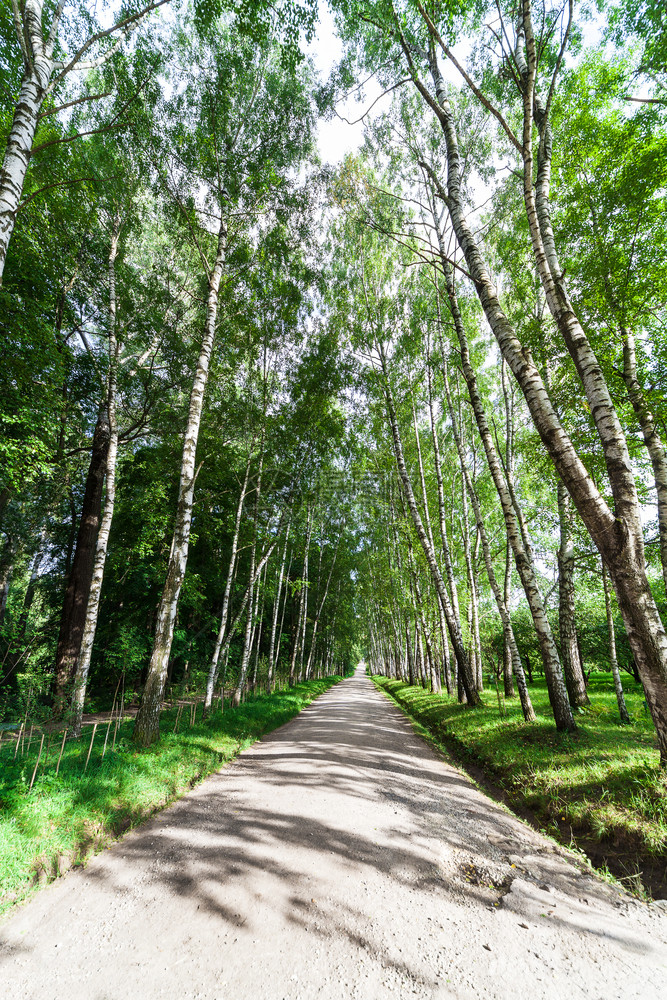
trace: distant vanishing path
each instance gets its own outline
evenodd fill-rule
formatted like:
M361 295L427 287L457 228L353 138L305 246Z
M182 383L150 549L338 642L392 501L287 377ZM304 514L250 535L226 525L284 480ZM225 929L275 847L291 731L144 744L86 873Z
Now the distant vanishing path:
M405 717L360 674L327 692L297 718L244 752L236 761L77 872L58 880L19 910L0 929L0 984L10 1000L316 1000L407 998L621 1000L663 1000L667 995L667 910L637 902L580 870L568 856L476 790L462 774L446 764L415 734Z

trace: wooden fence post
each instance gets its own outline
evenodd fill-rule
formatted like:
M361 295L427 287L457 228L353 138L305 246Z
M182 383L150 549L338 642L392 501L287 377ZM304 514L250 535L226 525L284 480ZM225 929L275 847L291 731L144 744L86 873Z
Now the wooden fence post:
M59 755L56 770L56 777L58 773L65 744L67 733L67 726L64 731Z
M29 788L29 792L32 789L41 757L42 752L44 743L45 735L46 734L42 733L40 747L38 756L33 772Z
M93 730L92 735L88 753L86 763L84 767L84 774L87 768L91 754L93 743L95 736L98 723L96 721L93 726Z

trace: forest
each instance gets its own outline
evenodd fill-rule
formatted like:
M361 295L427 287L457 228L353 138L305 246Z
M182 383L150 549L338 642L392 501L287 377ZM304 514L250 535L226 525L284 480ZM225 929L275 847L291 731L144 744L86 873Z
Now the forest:
M435 735L464 749L566 837L578 826L605 838L621 830L632 849L664 858L667 847L667 116L667 15L659 0L329 0L342 55L325 79L313 60L320 13L314 0L261 4L251 0L5 0L0 9L0 121L4 154L0 187L0 749L11 808L35 786L57 781L63 750L90 730L99 743L125 754L164 743L189 714L191 726L298 687L351 673L358 663ZM343 105L364 123L364 142L332 165L319 153L318 134L339 121Z

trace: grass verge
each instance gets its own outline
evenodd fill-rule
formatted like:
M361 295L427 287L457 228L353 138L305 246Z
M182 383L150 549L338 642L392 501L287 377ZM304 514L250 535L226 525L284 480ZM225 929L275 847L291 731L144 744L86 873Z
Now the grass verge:
M188 727L186 718L180 719L178 732L174 733L176 709L161 713L161 740L149 749L137 750L131 742L132 720L124 721L117 732L115 749L102 755L104 733L100 733L84 772L90 741L91 727L84 727L83 739L67 743L56 775L59 740L55 740L46 761L42 756L32 790L28 789L37 759L36 752L14 760L5 752L0 763L0 916L30 893L37 885L46 883L108 845L113 840L170 803L265 734L283 725L341 678L331 677L301 684L289 689L258 697Z
M494 692L488 692L481 708L470 709L447 697L379 676L372 680L430 733L436 742L465 766L475 766L502 791L504 800L517 812L525 814L561 843L582 848L598 868L607 869L634 891L643 889L658 897L667 897L667 782L659 767L659 755L652 723L645 711L642 688L633 682L626 683L626 699L633 724L620 726L610 674L591 674L589 686L590 707L577 717L577 733L560 735L555 730L544 682L536 681L529 689L538 720L531 724L524 723L517 697L499 706Z

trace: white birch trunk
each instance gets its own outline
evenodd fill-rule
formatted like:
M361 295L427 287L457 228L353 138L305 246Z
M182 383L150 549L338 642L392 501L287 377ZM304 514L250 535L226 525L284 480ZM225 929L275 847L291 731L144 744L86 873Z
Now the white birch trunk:
M242 656L237 683L232 698L232 704L237 707L241 702L245 685L252 642L255 596L255 586L254 577L256 542L253 542L251 553L250 580L249 586L250 590Z
M220 654L225 636L228 618L231 588L234 580L242 515L250 472L253 451L249 450L245 474L238 502L228 570L223 600L220 623L214 649L209 667L203 712L205 717L211 709L214 690L218 679Z
M207 311L202 340L195 373L184 440L175 526L165 583L158 611L155 640L146 682L134 728L133 739L139 746L149 746L159 737L159 719L180 592L186 570L196 473L196 452L204 398L214 340L218 309L219 291L224 264L226 244L226 224L221 220L218 234L216 258L208 283Z
M305 674L307 680L310 676L311 666L313 661L315 646L319 624L326 601L335 564L339 545L342 534L342 530L338 537L334 551L332 562L327 578L323 594L316 611L312 633L311 644Z
M652 465L657 496L659 539L664 588L667 595L667 452L657 430L654 417L649 407L637 376L635 343L633 334L621 327L623 339L623 377L632 406L641 428L644 440Z
M603 562L602 565L602 575L608 636L610 661L620 718L622 723L626 724L631 722L625 701L617 656L614 619L607 572Z
M572 539L570 498L562 482L557 480L557 494L560 534L560 542L557 555L559 578L559 628L561 644L561 653L569 699L573 708L583 708L590 703L586 690L586 686L580 654L576 627L574 577L574 549Z
M117 23L90 36L73 55L65 65L55 60L53 55L65 1L60 0L53 11L51 21L45 32L43 22L43 0L24 0L14 7L14 24L23 59L24 70L19 94L0 172L0 286L2 282L8 247L14 228L39 119L40 110L46 96L68 73L90 70L105 62L149 11L161 6L169 0L157 0L132 14L123 16ZM92 45L115 34L116 40L112 46L92 60L88 58Z
M513 395L507 379L507 364L503 356L501 360L501 381L505 410L505 465L511 477L513 474L514 440L514 406ZM513 697L514 693L512 670L512 652L505 640L503 655L503 672L504 692L506 698ZM503 597L506 607L509 603L512 571L511 558L512 554L509 539L506 539L505 552L505 572L503 584Z
M426 558L438 594L443 606L461 679L469 703L474 706L480 701L461 632L460 619L455 616L433 547L430 543L419 513L412 487L405 463L402 444L387 369L384 348L381 342L378 346L384 377L385 396L396 461L405 498L418 537Z
M292 651L289 673L289 685L293 687L297 680L296 667L297 660L301 646L301 635L304 624L305 596L304 592L308 584L308 552L310 545L312 526L312 514L310 510L307 511L307 527L301 583L302 584L299 597L299 608L296 633Z
M463 373L489 469L499 498L516 564L532 616L542 656L549 695L557 728L563 731L574 730L575 725L568 699L559 658L536 579L530 552L524 545L524 536L519 527L507 480L503 472L487 420L482 400L478 390L476 376L470 360L466 331L458 304L452 271L445 253L441 232L435 219L443 269L451 313L460 347Z
M240 703L246 681L248 667L252 645L257 591L261 572L268 559L265 559L260 567L256 569L256 558L259 504L261 499L264 453L264 432L263 430L255 494L255 500L253 534L254 534L251 552L251 560L248 590L246 594L248 599L248 613L247 617L243 651L237 684L233 696L233 704L237 707Z
M452 404L446 365L443 368L445 395L451 422L453 435L466 488L470 497L477 527L479 533L488 580L495 599L502 625L505 643L510 652L512 664L517 681L524 719L529 722L535 721L535 714L529 694L523 669L506 601L498 583L493 566L491 550L483 519L480 502L469 472Z
M106 393L106 401L109 429L109 442L106 460L106 492L104 509L97 538L93 574L89 593L80 651L77 663L71 707L73 735L80 736L86 690L99 611L108 543L114 512L116 489L116 471L118 448L118 430L116 414L116 399L119 346L116 334L116 313L117 309L115 268L121 224L120 216L116 216L113 225L109 258L108 354L109 359Z
M30 156L39 119L39 113L48 89L52 68L52 60L39 51L31 67L25 70L4 157L0 179L0 285L2 280L8 247L13 231L24 185Z
M275 644L283 583L287 554L290 526L290 521L288 521L286 528L284 545L279 570L277 586L272 617L272 625L270 639L268 661L268 683L270 687L273 683L274 669L274 662Z
M279 660L280 660L280 643L284 630L284 624L289 592L289 584L290 576L293 560L293 550L290 555L285 581L284 594L282 605L282 609L279 629L277 634L278 640L275 646L274 654L273 667L274 674L277 676Z

